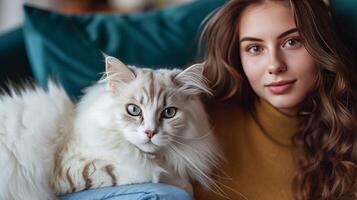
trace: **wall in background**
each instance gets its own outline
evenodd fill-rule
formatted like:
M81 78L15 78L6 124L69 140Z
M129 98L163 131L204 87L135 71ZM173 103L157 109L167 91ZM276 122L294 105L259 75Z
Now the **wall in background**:
M22 24L23 20L23 16L22 9L23 4L26 3L32 4L40 7L49 8L55 8L57 5L58 0L0 0L0 34L9 30L14 29Z

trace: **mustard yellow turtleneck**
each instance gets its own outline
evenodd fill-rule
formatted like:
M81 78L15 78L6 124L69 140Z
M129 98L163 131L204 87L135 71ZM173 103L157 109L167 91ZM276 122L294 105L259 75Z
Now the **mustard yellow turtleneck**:
M296 118L286 116L277 110L270 104L263 100L258 100L256 104L256 114L252 114L247 110L236 105L229 104L210 106L209 111L211 117L215 132L227 159L227 163L223 165L222 170L218 170L219 177L215 179L224 184L220 186L230 198L234 200L246 199L253 200L288 200L293 199L291 185L295 170L296 170L293 158L294 149L291 142L291 137L297 129L297 122ZM209 191L205 190L199 186L195 186L195 197L199 200L212 200L225 199ZM222 175L223 170L227 175Z

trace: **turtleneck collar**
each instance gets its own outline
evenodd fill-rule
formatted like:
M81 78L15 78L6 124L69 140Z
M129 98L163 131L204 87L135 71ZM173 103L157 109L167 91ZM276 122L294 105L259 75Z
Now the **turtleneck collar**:
M262 130L269 138L282 145L289 146L292 144L291 138L297 130L298 126L298 121L297 117L288 116L284 114L274 107L268 102L260 98L256 103L256 113L254 118L257 118L258 124Z

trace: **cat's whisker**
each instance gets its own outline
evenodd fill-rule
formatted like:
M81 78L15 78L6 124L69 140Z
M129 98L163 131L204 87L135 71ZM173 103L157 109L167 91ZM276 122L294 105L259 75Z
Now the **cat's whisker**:
M183 153L180 150L180 149L173 145L170 145L170 148L178 154L185 160L186 160L191 168L192 166L194 170L192 171L197 171L199 175L197 178L201 179L200 183L207 186L211 191L225 198L229 198L228 196L222 188L211 178L206 174L198 167L197 168L196 164ZM212 186L213 188L213 189L211 188Z
M187 144L179 142L175 140L170 140L173 142L181 145L187 147L196 153L199 153L197 154L202 153L198 151L198 150ZM207 159L207 160L211 165L216 167L217 169L219 165L219 164L217 160L209 159Z
M188 158L185 154L181 152L181 150L174 145L170 145L171 148L182 157L196 170L204 177L200 177L202 178L206 178L209 182L213 183L213 186L217 186L216 185L213 180L198 167L196 166L192 160ZM191 149L193 148L188 145L184 145L191 148Z
M250 200L244 195L242 195L244 194L235 189L231 187L230 187L223 183L219 181L216 181L217 183L231 191L240 196L246 200ZM230 199L232 198L227 197Z
M212 191L221 196L225 198L230 199L228 196L219 186L220 185L226 188L242 197L247 200L249 199L246 197L240 192L231 187L228 186L221 182L217 180L214 180L211 178L208 179L211 181L219 183L216 185L210 185L214 187L214 189L219 190L217 191ZM216 162L218 161L214 161L210 160L211 164L221 171L223 172L226 177L223 177L216 174L211 174L214 176L223 179L228 180L232 180L232 178L229 178L228 174L223 170L222 170L218 167L219 163ZM188 147L192 150L198 152L194 148L186 144L173 140L172 141L181 145L185 145L183 146ZM179 151L179 149L174 146L171 145L170 148L171 148L176 152L181 155L182 155ZM222 194L218 193L220 192L224 192ZM186 158L185 156L185 160L187 160ZM203 171L202 173L204 174ZM193 167L195 167L194 165ZM211 184L210 182L209 184Z
M233 178L228 175L227 172L226 172L222 169L218 168L219 172L223 174L223 176L220 176L219 173L212 173L212 177L213 176L220 179L225 180L233 180Z
M166 133L166 134L175 138L177 138L187 140L200 140L205 138L209 136L210 135L209 133L196 137L185 137L172 134Z
M220 185L239 195L240 196L245 199L248 200L248 198L246 197L240 192L231 187L228 186L221 182L217 180L214 180L212 179L213 182L217 182L219 184L215 185L210 185L215 189L209 189L213 192L226 199L232 199L227 195L228 194L221 189L219 185ZM178 149L172 149L176 152L180 154ZM170 148L176 148L174 147L170 146L172 147Z
M185 124L181 123L182 124L178 124L172 125L173 130L174 129L180 129L186 126Z
M189 148L195 152L195 153L199 153L199 151L187 144L185 144L176 140L171 139L170 141L181 145Z

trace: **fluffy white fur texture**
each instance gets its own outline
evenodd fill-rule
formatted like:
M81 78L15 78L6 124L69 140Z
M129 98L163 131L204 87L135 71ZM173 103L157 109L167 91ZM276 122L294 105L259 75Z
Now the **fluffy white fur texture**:
M202 74L203 70L202 65L194 65L185 70L154 70L126 66L114 57L106 57L106 77L88 89L75 108L65 93L61 88L51 84L47 93L38 88L0 97L0 199L13 200L43 200L54 199L54 194L59 195L91 188L147 182L164 182L182 187L192 194L191 180L196 180L205 186L214 188L217 186L210 177L212 170L217 167L222 157L209 123L208 118L200 99L200 93L210 93ZM141 112L137 116L128 111L130 105L134 105ZM171 115L167 117L164 113L168 111Z
M26 89L21 92L16 92L14 88L10 95L4 95L0 96L0 193L0 200L36 200L55 199L54 194L49 185L49 178L52 174L53 158L58 144L63 132L68 132L73 114L74 106L62 88L50 82L49 87L47 92L39 88Z

